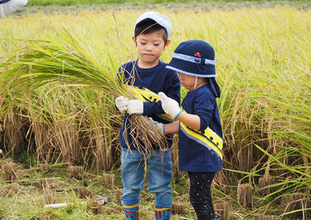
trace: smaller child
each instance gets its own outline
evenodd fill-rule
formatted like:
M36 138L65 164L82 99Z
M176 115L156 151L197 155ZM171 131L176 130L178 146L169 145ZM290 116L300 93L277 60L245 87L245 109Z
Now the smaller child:
M185 87L189 91L183 101L182 106L183 110L180 109L178 102L168 97L163 92L157 93L161 99L163 108L165 112L173 117L176 121L165 125L155 122L155 124L167 134L179 133L179 169L182 171L187 171L190 181L190 201L196 212L198 220L206 220L219 219L214 216L214 212L210 189L215 173L222 170L222 150L223 146L221 122L216 98L220 97L220 89L215 79L217 77L214 60L215 56L214 49L206 42L199 40L189 40L181 43L175 50L171 62L165 67L174 70L178 72L181 85Z

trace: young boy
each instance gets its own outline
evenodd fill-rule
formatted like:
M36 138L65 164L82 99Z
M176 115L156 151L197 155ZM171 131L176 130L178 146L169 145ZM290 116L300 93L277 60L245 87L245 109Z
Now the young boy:
M209 220L214 219L214 211L210 189L215 173L222 170L222 150L223 146L222 133L222 128L216 98L220 97L220 89L214 77L217 77L214 58L215 57L214 50L208 43L200 40L189 40L181 43L174 52L173 57L167 68L177 71L179 75L179 79L182 85L189 91L183 101L182 106L183 110L180 109L178 102L168 97L162 92L159 93L163 108L165 112L178 121L163 126L160 122L155 125L167 134L179 133L179 169L182 171L187 171L190 181L190 201L196 212L198 220Z
M180 102L180 83L176 72L166 68L167 64L163 62L159 59L164 50L167 48L170 42L169 38L172 28L171 20L166 16L155 12L146 12L139 17L136 21L133 40L137 49L139 59L122 65L119 71L130 86L134 86L135 90L143 94L147 91L149 95L144 102L137 99L129 100L121 96L115 99L116 106L121 112L126 111L123 124L120 132L120 144L122 148L122 156L121 160L122 166L122 170L121 174L123 187L122 204L124 208L126 219L136 220L138 218L140 198L140 193L144 185L145 161L148 167L149 181L148 185L150 193L155 193L155 201L156 205L155 210L156 219L170 219L170 215L172 204L172 193L170 184L172 177L172 166L170 149L172 144L172 135L167 136L169 147L160 154L159 150L161 146L153 146L154 151L148 154L137 150L137 146L134 146L130 132L131 127L128 118L133 114L141 114L146 115L154 120L165 124L173 121L172 120L161 116L165 113L161 106L157 93L163 92L178 103ZM152 98L152 93L156 96Z

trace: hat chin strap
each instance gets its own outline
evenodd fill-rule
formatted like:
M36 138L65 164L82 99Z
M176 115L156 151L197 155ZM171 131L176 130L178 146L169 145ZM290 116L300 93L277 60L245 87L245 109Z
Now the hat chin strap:
M195 76L195 81L194 88L192 89L196 89L197 85L197 76Z

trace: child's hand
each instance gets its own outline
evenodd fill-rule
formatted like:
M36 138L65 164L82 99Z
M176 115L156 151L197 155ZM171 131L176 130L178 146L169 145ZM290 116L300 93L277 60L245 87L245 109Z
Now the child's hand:
M127 111L128 107L128 98L122 97L124 96L120 96L116 98L115 101L116 106L118 110L122 113L125 111Z
M148 117L148 120L152 122L158 129L164 133L165 131L165 129L164 124L153 120L151 117Z
M131 115L132 114L143 114L143 102L139 100L135 100L137 99L128 101L127 112L127 113Z
M161 92L157 94L160 98L162 103L162 107L165 112L173 117L174 119L175 120L178 115L182 112L177 101L166 96L165 93Z

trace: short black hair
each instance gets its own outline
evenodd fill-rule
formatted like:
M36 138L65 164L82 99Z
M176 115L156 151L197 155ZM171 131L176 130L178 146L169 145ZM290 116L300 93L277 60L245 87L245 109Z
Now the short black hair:
M149 19L145 19L137 24L134 31L134 35L135 39L136 39L138 35L142 34L146 34L156 32L162 30L164 30L164 34L163 37L165 44L166 44L168 40L168 36L165 28L154 21L155 20Z
M205 83L209 86L210 86L210 81L208 77L204 77L203 79Z

